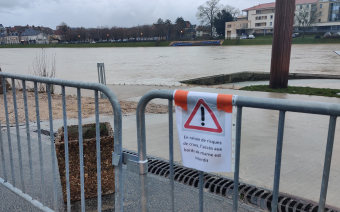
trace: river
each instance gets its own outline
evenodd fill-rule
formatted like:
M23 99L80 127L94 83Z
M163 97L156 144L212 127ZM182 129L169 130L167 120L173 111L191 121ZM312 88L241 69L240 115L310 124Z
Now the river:
M50 48L44 49L50 65L51 63L52 54L56 54L56 67L57 71L56 76L58 78L82 81L97 82L97 68L96 63L104 62L106 71L107 84L117 84L178 85L180 80L222 74L237 72L250 71L259 72L263 71L270 72L271 49L271 45L255 46L225 46L195 47L138 47L130 48L126 47L120 48ZM340 44L319 44L315 45L293 45L292 49L290 69L290 73L307 73L336 74L340 75L340 57L332 51L340 50ZM4 72L27 74L29 69L37 55L42 55L42 49L34 48L2 48L0 51L0 66Z

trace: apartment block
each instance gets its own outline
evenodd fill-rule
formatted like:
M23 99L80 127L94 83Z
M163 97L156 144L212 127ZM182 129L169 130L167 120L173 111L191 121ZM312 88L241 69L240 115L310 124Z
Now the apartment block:
M242 10L242 15L237 17L237 21L229 22L225 22L225 38L234 38L239 37L244 34L260 34L273 33L275 16L275 2L270 3L260 4L256 6ZM305 19L308 21L312 18L315 19L307 31L319 31L323 32L330 31L340 31L340 0L296 0L296 9L295 14L299 14L303 13ZM294 23L294 31L302 31L299 28L302 22L296 19Z

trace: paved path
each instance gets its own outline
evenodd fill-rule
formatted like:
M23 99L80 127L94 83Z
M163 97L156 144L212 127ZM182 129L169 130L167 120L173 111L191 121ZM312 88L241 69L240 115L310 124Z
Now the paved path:
M280 187L280 191L286 193L317 201L319 200L328 126L329 118L325 116L294 113L288 112L286 115L284 141ZM274 111L258 109L244 108L243 112L242 129L241 158L240 177L242 181L258 186L272 189L275 161L276 140L278 123L278 111ZM150 114L146 116L147 142L147 153L161 158L168 159L168 118L167 114ZM232 94L253 97L286 99L298 101L310 101L319 102L340 103L340 98L335 98L301 95L243 91L201 87L172 87L166 89L181 89L204 92ZM340 184L336 183L340 180L340 154L336 154L340 151L340 133L340 126L337 124L335 139L327 199L327 204L340 207L339 196L340 188ZM136 130L135 116L123 117L123 148L137 151ZM137 95L155 88L152 86L133 86L133 92L125 86L109 86L123 99L133 101L137 101L142 97ZM181 157L178 140L176 125L174 125L175 151L175 161L181 162ZM167 100L154 100L155 103L163 104L167 104ZM233 173L218 173L233 178ZM308 83L303 80L297 80L296 83L305 84ZM336 83L330 84L324 83L335 89ZM314 84L321 83L320 81L312 80ZM163 86L155 86L156 90Z
M49 208L54 209L53 196L53 177L51 169L51 157L49 137L42 134L42 143L44 159L44 167L45 181L42 182L40 176L40 167L38 162L38 145L36 133L32 131L32 145L33 155L34 183L34 187L30 186L29 177L28 158L27 153L26 137L21 137L22 145L25 182L25 187L27 193L42 202L41 189L44 189L46 204ZM150 193L149 198L150 202L149 207L150 211L169 211L170 207L169 188L168 190L169 180L149 174L149 189ZM128 171L124 168L124 211L130 212L135 211L141 211L140 202L139 175ZM198 211L198 190L175 182L175 211ZM41 210L36 208L16 195L6 188L0 185L0 212L7 212L11 211L20 212L37 212ZM216 211L232 211L232 203L230 200L213 195L208 193L204 193L204 203L205 211L215 212ZM16 146L17 142L14 130L12 130L11 135L14 160L16 186L21 189L23 188L19 180L18 153ZM102 208L104 212L114 211L115 200L114 195L107 195L102 197ZM57 177L58 211L67 211L61 195L61 190L59 177ZM97 211L97 198L87 199L85 205L86 211L94 212ZM241 203L238 210L241 212L259 211ZM81 211L80 202L76 202L71 205L72 211ZM7 173L8 181L13 184L9 169L10 165L7 159L6 164L8 172ZM0 176L3 177L2 166L0 172ZM4 135L4 140L7 141L7 135ZM7 143L5 142L5 149L7 149ZM10 157L6 153L6 158ZM0 164L3 162L0 158Z
M282 192L312 200L318 201L321 184L321 180L327 135L327 131L329 118L325 116L293 113L287 112L286 117L281 175L280 192ZM244 108L242 124L241 161L240 174L241 181L252 184L256 186L272 189L275 160L276 138L277 134L278 116L279 112L266 110ZM109 85L119 98L123 100L138 101L142 95L151 90L158 89L183 89L187 90L217 93L223 93L254 97L287 99L299 101L312 101L319 102L340 103L340 98L334 98L300 95L242 91L202 87L175 87L153 86L139 86ZM167 114L147 114L146 121L147 154L163 158L168 159L168 123ZM340 136L339 132L340 128L338 124L336 131L331 169L327 199L327 204L338 207L340 207L339 197L340 191L340 184L338 183L340 179ZM123 116L123 147L132 150L137 150L136 123L135 116ZM174 131L175 161L181 162L181 158L176 127L174 126ZM54 122L55 131L62 123L59 119ZM101 121L113 121L112 117L101 117ZM85 96L93 96L93 91L89 92L81 92ZM84 119L84 123L95 122L90 118ZM166 104L167 101L157 100L154 103ZM218 173L226 176L233 177L232 173ZM77 124L77 120L70 120L67 124ZM48 123L42 123L42 128L48 129ZM70 89L68 93L73 93Z

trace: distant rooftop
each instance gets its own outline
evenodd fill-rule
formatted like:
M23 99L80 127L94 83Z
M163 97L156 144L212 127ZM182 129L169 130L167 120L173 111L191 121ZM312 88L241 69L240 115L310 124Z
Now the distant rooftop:
M275 2L271 2L271 3L260 4L256 6L251 7L243 10L243 11L256 10L270 8L275 8ZM296 3L297 5L302 4L311 4L316 3L319 1L317 0L296 0Z

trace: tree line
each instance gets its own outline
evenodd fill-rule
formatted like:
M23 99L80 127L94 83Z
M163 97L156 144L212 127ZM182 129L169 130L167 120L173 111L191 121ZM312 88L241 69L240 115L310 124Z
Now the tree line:
M168 18L164 21L160 17L154 25L148 25L136 26L128 28L124 27L116 27L108 28L110 27L90 28L86 28L82 27L78 28L71 28L64 22L61 23L58 30L66 41L79 41L92 40L96 41L107 40L113 40L111 39L120 40L134 38L147 38L158 37L161 39L165 39L170 40L177 39L185 35L185 22L182 17L178 17L173 24Z

